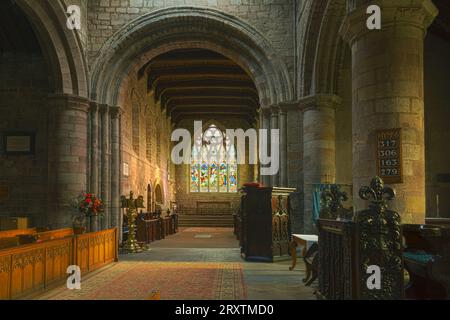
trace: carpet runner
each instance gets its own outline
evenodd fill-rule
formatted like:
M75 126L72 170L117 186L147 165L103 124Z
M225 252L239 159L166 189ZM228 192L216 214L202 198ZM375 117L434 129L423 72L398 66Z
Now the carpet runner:
M41 299L50 300L148 300L157 293L161 300L234 300L247 298L246 290L243 278L242 263L187 262L140 262L124 261L116 264L86 279L82 279L81 290L69 290L65 287L56 289L41 297Z

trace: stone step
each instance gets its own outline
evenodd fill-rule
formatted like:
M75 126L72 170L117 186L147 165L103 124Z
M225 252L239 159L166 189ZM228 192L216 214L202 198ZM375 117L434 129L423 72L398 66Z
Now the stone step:
M233 227L233 217L230 215L179 215L179 226L182 227Z

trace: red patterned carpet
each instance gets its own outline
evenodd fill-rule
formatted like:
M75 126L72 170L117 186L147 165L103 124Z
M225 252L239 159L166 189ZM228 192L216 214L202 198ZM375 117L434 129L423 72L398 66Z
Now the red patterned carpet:
M58 300L145 300L152 296L152 292L159 292L161 300L224 300L247 299L246 290L243 279L242 263L187 262L140 262L124 261L116 264L82 281L82 290L69 290L65 288L56 289L41 297L41 299Z

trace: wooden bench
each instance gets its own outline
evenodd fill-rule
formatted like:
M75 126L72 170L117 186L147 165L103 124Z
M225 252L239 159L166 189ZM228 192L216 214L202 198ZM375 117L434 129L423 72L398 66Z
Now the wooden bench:
M450 228L446 228L441 226L425 225L414 225L408 224L403 226L403 233L405 240L405 249L403 255L405 267L409 274L409 282L406 288L406 298L413 299L450 299Z

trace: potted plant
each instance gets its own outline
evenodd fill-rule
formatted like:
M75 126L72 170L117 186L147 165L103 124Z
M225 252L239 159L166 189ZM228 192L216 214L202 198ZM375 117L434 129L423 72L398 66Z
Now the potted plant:
M83 193L76 199L76 207L78 214L74 216L73 221L73 228L75 234L82 234L86 232L86 223L88 218L95 217L102 217L104 212L103 203L101 199L96 196L92 193Z

